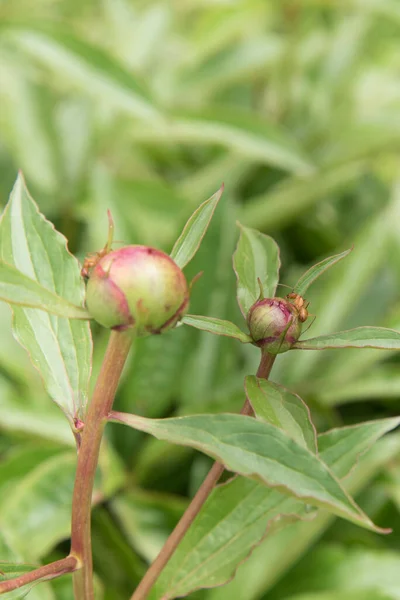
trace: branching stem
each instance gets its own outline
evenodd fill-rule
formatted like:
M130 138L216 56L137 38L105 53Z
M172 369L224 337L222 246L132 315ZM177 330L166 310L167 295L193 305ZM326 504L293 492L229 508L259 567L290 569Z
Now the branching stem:
M220 478L224 470L224 466L216 461L211 469L175 528L172 532L158 555L148 570L133 594L130 600L145 600L154 584L164 568L172 556L180 542L191 525ZM257 377L261 378L268 379L271 370L276 356L266 352L262 352L261 360L257 372ZM252 415L253 411L247 398L240 413L244 415Z
M14 578L0 582L0 595L14 590L35 582L49 580L59 577L64 574L73 572L77 569L79 569L79 564L76 558L72 556L69 556L65 558L54 562Z

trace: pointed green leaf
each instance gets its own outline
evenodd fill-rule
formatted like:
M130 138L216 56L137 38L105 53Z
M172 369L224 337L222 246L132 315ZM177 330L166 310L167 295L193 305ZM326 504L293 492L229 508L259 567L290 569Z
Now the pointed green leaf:
M240 566L233 582L222 588L217 588L207 595L213 600L226 600L231 592L233 598L246 598L246 600L258 600L260 596L260 590L269 597L268 593L280 578L291 569L306 552L315 545L315 541L320 538L330 525L334 524L334 516L324 511L320 512L309 521L301 521L275 533L274 529L265 542L256 547L246 563ZM358 494L369 487L380 473L385 472L388 464L392 463L399 454L400 446L400 434L385 437L373 446L345 483L346 487L353 495Z
M400 425L400 417L389 418L361 423L356 425L333 429L319 435L318 442L320 453L320 457L325 463L329 465L335 474L341 478L346 476L356 463L360 455L370 448L370 446L386 433Z
M87 400L87 392L91 366L91 352L92 348L90 330L88 322L56 317L41 310L13 306L13 331L17 339L27 350L34 365L42 376L46 389L55 402L63 409L70 421L76 416L83 417ZM84 298L84 287L78 263L66 248L66 241L43 216L30 196L20 175L17 180L0 223L0 260L15 267L19 271L56 295L75 305L82 305Z
M180 321L184 324L218 335L226 336L238 339L241 343L251 343L252 339L249 335L240 330L236 325L226 320L196 315L187 315Z
M313 266L304 273L297 282L293 288L293 292L303 296L312 283L321 275L328 269L336 263L346 257L352 250L352 248L341 253L325 259Z
M19 271L15 268L0 261L0 299L9 303L35 308L66 318L75 319L91 319L89 313L83 308L72 304L63 298L53 293Z
M376 527L347 494L323 462L314 454L287 436L281 429L253 418L235 414L203 415L166 419L147 419L134 415L113 412L111 417L113 421L120 422L153 435L159 439L182 445L193 447L211 456L222 463L231 471L244 475L296 498L307 504L322 507L337 515L370 529L377 531Z
M317 449L316 431L311 419L310 411L302 399L282 386L278 385L267 380L258 378L254 376L246 376L245 383L246 396L250 402L256 415L256 417L283 430L300 445L315 453Z
M246 316L251 306L256 302L260 295L260 287L258 279L262 282L261 283L265 297L274 297L279 277L280 260L279 257L279 249L275 241L270 237L256 230L245 227L240 225L240 238L233 259L233 264L237 279L237 296L239 305L243 315Z
M175 243L170 255L177 265L182 269L190 262L196 253L206 232L217 205L222 195L224 188L223 183L219 190L212 196L202 204L199 207L191 216L187 222L181 234Z
M148 600L157 600L162 597L167 600L180 596L184 596L199 588L219 586L232 579L238 566L250 557L252 551L267 536L272 535L295 520L306 520L313 518L313 523L320 518L326 518L327 513L321 513L315 520L314 513L308 513L307 506L295 499L243 477L236 477L214 489L163 572ZM338 453L329 451L336 447L337 439L329 433L319 437L324 437L324 457L329 467L337 468ZM391 419L387 419L369 438L369 445L389 429ZM364 452L365 446L355 443L356 453L351 453L354 463L358 458L358 454ZM391 457L398 453L398 444L391 452ZM369 424L363 424L368 428Z
M296 349L313 350L319 350L341 348L373 348L393 350L400 350L400 333L394 330L380 327L366 327L368 326L320 336L297 342L292 348Z

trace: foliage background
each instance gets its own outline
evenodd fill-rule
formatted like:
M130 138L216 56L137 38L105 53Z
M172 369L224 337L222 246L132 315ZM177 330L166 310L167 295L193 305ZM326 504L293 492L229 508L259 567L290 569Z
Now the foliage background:
M114 213L118 240L154 245L168 251L190 212L225 181L226 193L201 250L188 271L188 279L202 269L205 273L194 289L191 312L228 318L240 324L231 257L237 237L236 218L275 237L281 248L283 280L290 286L308 265L354 244L352 255L320 280L310 293L311 311L317 315L310 335L365 324L400 328L400 266L399 251L400 183L398 177L400 130L399 52L400 4L395 0L308 1L222 0L149 1L107 0L2 0L0 7L0 201L5 204L19 167L42 211L69 238L69 248L80 257L105 245L107 207ZM358 472L359 503L379 525L393 527L393 534L384 538L322 515L311 523L298 523L268 537L227 587L191 594L194 599L394 600L399 598L400 460L388 456L386 444L378 444L362 459ZM49 401L27 356L11 337L9 309L0 306L2 341L0 352L0 527L22 561L44 561L64 555L68 547L69 515L74 469L73 439L63 414ZM106 599L127 599L211 465L208 459L188 449L169 446L113 424L103 455L94 510L95 568ZM243 376L254 372L258 353L233 341L183 327L162 337L137 341L117 399L117 409L152 416L238 410L243 400ZM399 359L385 351L290 352L277 360L272 379L290 386L308 402L319 430L398 413L400 392ZM63 600L72 597L68 577L53 584L43 584L29 594L32 599ZM94 327L96 374L106 341L104 333Z

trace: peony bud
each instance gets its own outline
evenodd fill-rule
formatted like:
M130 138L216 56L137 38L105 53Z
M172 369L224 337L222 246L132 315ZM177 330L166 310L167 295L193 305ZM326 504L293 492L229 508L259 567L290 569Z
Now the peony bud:
M257 346L261 347L271 354L275 354L286 352L299 338L301 331L301 325L297 308L291 303L286 300L279 298L268 298L257 301L250 309L247 318L247 323L249 328L250 334Z
M131 245L109 253L102 257L91 270L87 286L87 307L93 318L105 327L122 330L134 327L138 336L161 333L175 326L188 309L189 293L187 283L182 271L168 255L156 249L139 245Z

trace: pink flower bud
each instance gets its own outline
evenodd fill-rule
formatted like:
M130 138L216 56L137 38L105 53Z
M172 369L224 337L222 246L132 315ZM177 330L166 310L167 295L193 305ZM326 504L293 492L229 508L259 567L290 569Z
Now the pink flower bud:
M109 253L99 260L92 269L88 280L86 301L88 309L94 319L107 328L123 330L129 328L134 328L138 336L161 333L175 326L189 308L189 292L186 280L181 270L168 255L156 249L139 245L131 245Z
M261 347L271 354L275 354L286 352L298 339L300 335L302 325L299 319L299 314L297 309L293 304L286 300L279 298L268 298L257 301L250 309L247 318L247 323L249 328L250 334L257 346Z

